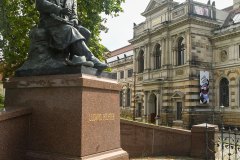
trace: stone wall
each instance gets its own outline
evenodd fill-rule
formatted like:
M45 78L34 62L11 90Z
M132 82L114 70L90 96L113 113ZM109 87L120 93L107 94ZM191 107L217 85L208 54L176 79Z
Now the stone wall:
M148 124L137 122L121 119L121 147L126 151L127 151L130 157L134 157L159 156L165 155L178 156L189 156L197 158L201 158L205 159L206 155L214 159L214 154L209 151L206 154L206 140L211 143L213 139L214 141L215 130L217 126L206 124L197 125L193 126L191 130L187 130L171 128L170 127L158 126L152 124ZM209 150L214 150L214 145L209 145ZM206 131L208 131L208 137L206 137Z
M167 127L162 127L148 124L133 122L134 121L121 120L121 147L129 153L130 157L140 157L157 155L161 155L184 156L189 156L191 148L191 131L188 130L174 129Z
M26 108L17 108L19 109L13 108L9 108L5 111L1 111L0 114L0 159L3 160L21 160L25 159L25 155L28 141L27 142L28 137L29 125L29 120L31 112L31 110Z
M121 119L121 147L129 153L130 157L139 157L159 155L186 156L190 156L198 158L205 158L206 144L206 124L193 126L191 131L189 130L177 129L136 122ZM21 160L25 159L26 153L28 149L29 129L29 121L31 117L32 109L28 108L7 108L7 111L0 111L0 159L7 160ZM208 140L214 139L214 133L213 126L208 125L209 129ZM209 148L213 150L214 145Z

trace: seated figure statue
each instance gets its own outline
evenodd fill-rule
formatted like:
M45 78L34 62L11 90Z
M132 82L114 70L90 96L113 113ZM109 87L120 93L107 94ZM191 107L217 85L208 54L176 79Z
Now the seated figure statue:
M66 53L70 53L68 57L70 61L75 57L75 61L71 64L77 63L77 57L81 62L81 56L85 56L87 61L93 62L93 67L102 70L108 67L107 65L99 61L92 53L87 46L85 42L89 39L90 33L87 29L81 26L78 26L77 13L77 0L36 0L36 7L40 14L40 21L39 28L44 28L49 36L48 43L50 48L65 52ZM67 63L70 64L72 63Z

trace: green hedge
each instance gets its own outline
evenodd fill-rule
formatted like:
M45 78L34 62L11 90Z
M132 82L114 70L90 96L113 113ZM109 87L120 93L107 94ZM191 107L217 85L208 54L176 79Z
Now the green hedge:
M0 108L3 108L4 106L4 99L3 95L0 94Z

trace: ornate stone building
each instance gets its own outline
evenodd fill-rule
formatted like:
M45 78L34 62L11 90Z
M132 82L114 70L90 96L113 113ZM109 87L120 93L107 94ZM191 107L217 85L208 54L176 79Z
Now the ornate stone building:
M133 47L132 45L128 45L108 53L108 58L106 58L106 61L112 69L112 72L117 80L122 86L122 89L120 93L120 105L122 113L124 113L130 116L132 115L132 108L133 104L132 100L133 90L134 89L133 84L134 79L133 72Z
M138 98L135 105L140 107L135 110L142 110L145 121L171 126L180 126L185 128L189 128L194 124L205 122L214 123L219 123L219 113L227 125L236 125L240 126L240 38L240 0L234 0L234 5L225 9L220 10L215 7L215 2L206 1L206 4L188 0L180 4L171 0L151 0L146 9L142 14L146 19L144 22L134 27L134 35L130 42L133 46L134 55L133 66L133 71L136 72L136 94ZM205 77L207 86L200 86L200 80ZM224 112L220 112L220 106L224 106ZM203 76L199 73L207 73L207 76ZM207 101L203 100L207 95Z

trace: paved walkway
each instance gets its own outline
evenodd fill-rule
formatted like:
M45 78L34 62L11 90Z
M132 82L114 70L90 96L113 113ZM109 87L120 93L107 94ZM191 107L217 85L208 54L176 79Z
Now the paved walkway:
M200 159L192 158L184 157L180 157L166 156L162 156L158 157L153 157L149 158L151 157L141 158L135 158L129 160L202 160Z

